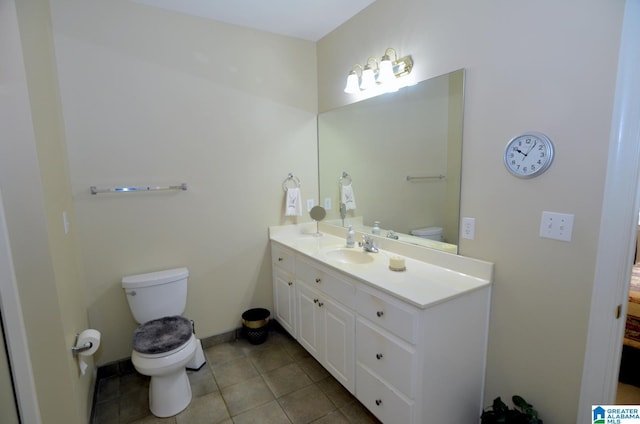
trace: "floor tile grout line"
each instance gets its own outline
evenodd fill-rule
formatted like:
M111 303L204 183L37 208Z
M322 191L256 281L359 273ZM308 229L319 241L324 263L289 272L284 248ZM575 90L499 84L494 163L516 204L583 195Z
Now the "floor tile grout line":
M295 346L296 341L291 341L285 338L272 338L273 343L269 346L260 346L250 345L237 339L226 343L233 344L232 348L223 348L220 352L222 358L229 354L236 355L214 365L215 355L207 354L207 374L197 375L192 378L192 385L204 384L205 388L198 388L198 397L217 392L222 399L227 416L232 420L239 415L264 406L274 400L289 423L294 423L293 419L281 403L285 397L296 392L313 386L328 399L332 410L323 413L321 417L315 418L313 422L321 420L327 416L336 413L346 421L353 422L351 418L341 410L357 401L347 389L349 399L343 395L338 388L344 387L335 379L336 387L332 384L322 384L332 378L331 373L318 374L314 364L315 358ZM260 380L268 389L272 399L259 405L254 405L249 409L232 416L231 411L215 373L216 367L241 358L248 359L253 371L260 376ZM294 378L299 371L309 380L308 384L277 396L275 390L280 387L279 383L272 387L268 384L267 375L277 370L295 364L297 369ZM145 417L130 417L126 420L121 421L120 400L124 394L122 390L129 391L132 387L136 390L145 386L128 380L124 388L123 383L123 375L119 375L117 381L118 386L117 395L113 400L118 404L118 421L122 423L132 423ZM275 353L276 357L283 354L286 363L272 368L268 368L277 362L269 362ZM259 355L265 351L264 362L260 363ZM96 404L105 404L109 399L102 400L98 398ZM210 377L214 387L210 383L205 383Z

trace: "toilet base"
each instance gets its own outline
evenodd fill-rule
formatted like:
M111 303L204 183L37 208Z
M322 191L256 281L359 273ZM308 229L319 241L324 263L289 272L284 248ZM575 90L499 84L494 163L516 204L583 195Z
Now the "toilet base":
M149 392L149 407L153 415L160 417L168 417L176 415L182 411L190 404L192 397L192 393L188 377L185 368L181 368L175 372L167 375L157 376L152 376L150 381Z
M186 366L187 370L198 371L206 362L206 360L200 339L196 339L196 349L195 354L193 358Z

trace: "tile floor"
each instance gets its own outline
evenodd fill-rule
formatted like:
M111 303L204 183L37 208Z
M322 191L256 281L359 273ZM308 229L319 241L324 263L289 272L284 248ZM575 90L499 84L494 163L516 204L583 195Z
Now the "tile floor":
M161 419L153 416L148 409L148 377L132 372L99 379L92 424L156 424L298 424L309 423L322 424L381 423L371 414L292 338L285 334L272 331L266 342L260 345L253 345L243 338L204 349L208 361L200 370L188 372L194 398L189 407L174 417Z

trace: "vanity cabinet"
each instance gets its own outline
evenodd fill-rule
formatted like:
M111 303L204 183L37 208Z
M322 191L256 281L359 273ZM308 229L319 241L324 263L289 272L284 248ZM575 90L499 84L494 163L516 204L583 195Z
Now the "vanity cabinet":
M363 279L354 278L350 273L272 241L275 317L286 330L366 407L384 423L398 424L461 423L478 422L483 404L483 389L489 312L490 284L484 284L420 307Z

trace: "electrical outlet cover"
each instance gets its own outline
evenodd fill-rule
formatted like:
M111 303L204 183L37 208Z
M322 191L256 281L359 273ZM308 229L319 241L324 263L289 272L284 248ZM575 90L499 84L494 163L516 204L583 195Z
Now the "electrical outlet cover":
M474 240L475 236L475 218L469 217L463 217L462 226L462 237L466 239Z

